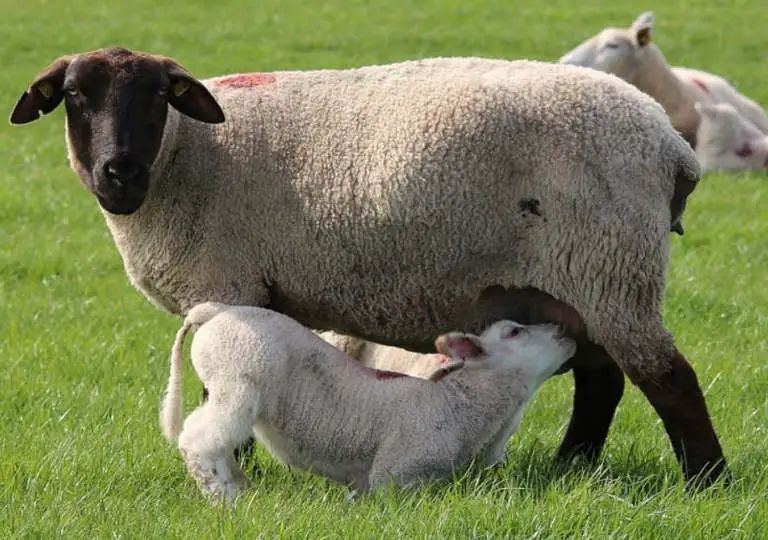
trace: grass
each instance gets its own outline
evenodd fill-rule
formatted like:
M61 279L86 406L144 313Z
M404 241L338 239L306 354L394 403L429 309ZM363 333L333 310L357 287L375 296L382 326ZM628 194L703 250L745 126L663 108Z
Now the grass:
M768 538L768 288L764 287L768 257L768 179L762 175L708 175L694 195L686 215L686 236L674 237L666 320L696 369L734 475L734 484L693 496L684 493L678 468L660 421L640 393L629 385L599 465L591 468L557 469L551 460L569 418L572 381L568 375L546 383L529 408L521 430L511 439L507 465L493 471L472 471L448 485L411 493L393 491L348 504L344 488L304 473L286 471L261 451L254 456L260 471L250 494L234 509L210 508L187 477L176 451L161 437L156 420L159 400L166 381L168 350L179 320L157 310L130 286L95 202L68 169L62 131L63 115L61 110L25 128L0 127L0 304L6 312L0 319L0 538L425 537ZM28 0L0 0L3 16L0 20L0 94L7 114L37 71L59 55L115 44L172 55L201 77L225 72L351 66L435 55L477 55L552 60L604 25L628 25L642 8L656 10L655 38L671 62L727 75L743 92L768 105L768 74L763 65L768 42L758 0L651 2L639 9L631 2L564 1L371 0L301 2L297 0L188 0L115 2ZM200 396L197 380L186 377L186 396Z

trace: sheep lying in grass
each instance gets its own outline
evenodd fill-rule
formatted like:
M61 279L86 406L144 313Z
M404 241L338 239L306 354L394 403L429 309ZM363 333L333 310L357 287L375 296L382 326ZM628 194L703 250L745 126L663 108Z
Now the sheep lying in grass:
M352 486L359 494L394 483L408 488L424 481L448 477L476 459L490 466L503 458L506 442L519 426L525 406L541 385L575 352L576 344L555 325L523 326L511 321L498 321L478 336L454 332L437 337L436 346L441 353L452 358L443 375L431 381L402 375L379 377L379 372L361 365L294 320L282 314L263 308L204 303L190 310L173 346L169 384L161 415L162 431L169 440L176 440L187 467L202 491L216 499L231 500L248 482L233 457L234 448L253 435L283 464L318 473ZM194 368L209 392L209 400L189 415L181 431L182 350L187 332L199 325L190 350Z
M268 307L317 330L330 330L421 353L432 352L434 336L456 329L476 333L494 320L509 319L525 323L558 322L581 342L570 364L575 380L574 410L559 456L598 458L628 375L658 411L687 479L712 480L725 468L725 460L694 370L676 347L662 320L671 228L679 232L686 201L702 174L694 153L674 129L660 104L625 82L595 70L551 63L470 58L438 58L342 70L237 74L199 81L171 58L113 48L60 58L38 75L10 114L14 124L31 122L65 102L67 142L71 166L98 201L132 284L159 306L179 315L205 300Z
M698 143L696 153L704 171L715 170L726 171L768 168L768 136L761 132L753 125L742 117L734 107L727 103L713 104L697 103L696 107L702 118L697 134Z
M337 333L332 331L318 332L319 337L348 355L370 368L395 372L405 374L410 376L428 379L451 360L444 355L439 353L424 354L410 351L400 348L374 343L351 336Z
M759 104L739 92L723 78L703 71L679 67L670 67L661 51L651 40L653 17L652 11L640 14L629 28L607 28L582 43L559 59L560 63L584 66L614 74L631 83L657 100L664 108L676 129L681 132L693 147L697 147L696 138L700 116L694 103L729 103L747 120L764 133L768 135L768 116Z

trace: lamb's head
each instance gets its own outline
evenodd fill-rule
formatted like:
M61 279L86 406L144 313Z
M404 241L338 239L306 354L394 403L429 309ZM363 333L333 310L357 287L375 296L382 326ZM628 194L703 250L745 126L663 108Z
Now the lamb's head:
M149 188L150 171L160 151L169 105L191 118L208 123L224 122L224 114L214 98L203 85L172 59L119 48L109 48L59 58L37 75L26 92L22 94L10 116L11 124L26 124L52 111L64 100L66 111L66 129L70 162L84 184L96 197L102 208L113 214L131 214L141 206Z
M733 106L727 103L710 103L696 102L695 107L701 116L701 121L698 128L696 153L703 170L728 170L732 171L762 169L768 168L768 137L750 122L739 114Z
M479 336L467 333L453 332L439 336L435 343L437 350L444 355L464 361L464 369L470 370L476 368L499 370L511 368L520 368L537 375L540 381L550 376L576 352L576 344L574 340L565 336L561 326L553 324L523 325L511 320L501 320L491 325Z
M588 39L560 58L559 63L576 65L588 67L613 74L629 82L633 82L642 63L644 55L648 52L651 44L651 31L654 17L652 12L644 12L627 28L618 28L610 27L604 29L596 35Z

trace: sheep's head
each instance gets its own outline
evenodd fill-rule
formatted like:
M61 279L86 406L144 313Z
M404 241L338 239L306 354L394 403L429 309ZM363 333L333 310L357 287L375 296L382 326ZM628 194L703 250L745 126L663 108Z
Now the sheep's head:
M52 111L64 100L66 111L66 125L70 162L84 184L96 197L102 208L113 214L131 214L141 206L149 189L150 171L160 150L169 105L193 119L208 123L224 122L224 114L214 98L203 85L172 59L119 48L108 48L57 59L37 76L18 101L10 116L11 124L26 124Z
M708 103L696 102L695 107L701 116L701 121L698 128L696 152L704 170L751 170L768 168L768 137L750 122L739 114L733 106L727 103Z
M643 12L633 23L629 28L606 28L596 35L588 39L559 59L559 63L576 65L588 67L613 74L629 82L633 82L643 60L643 56L651 42L651 33L653 22L653 12Z
M565 335L563 328L555 324L523 325L511 320L501 320L492 324L479 336L467 333L453 332L439 336L435 343L438 352L455 359L463 360L465 369L472 369L476 366L491 369L520 368L536 373L541 373L548 376L575 354L576 348L576 341Z

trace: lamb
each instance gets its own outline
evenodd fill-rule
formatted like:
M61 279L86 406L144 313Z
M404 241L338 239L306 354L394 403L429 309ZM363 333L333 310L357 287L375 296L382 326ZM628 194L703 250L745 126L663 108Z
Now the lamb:
M429 379L441 371L446 364L450 363L450 359L444 355L439 353L423 354L367 341L352 336L341 334L331 331L317 333L319 337L366 366L371 368L405 374L414 377Z
M673 125L689 142L691 146L696 147L696 134L701 117L695 107L695 103L730 103L746 119L764 133L768 135L768 115L758 103L737 91L726 79L704 71L669 65L660 49L650 40L654 18L651 11L640 14L629 28L606 28L564 55L559 59L560 63L589 67L613 74L631 83L657 100L669 115Z
M70 165L98 202L132 284L159 307L181 316L203 301L266 307L285 314L312 329L328 330L421 353L432 352L434 336L453 330L476 333L495 320L516 320L523 324L558 323L580 342L577 353L560 371L573 371L575 383L573 416L557 455L562 459L597 460L624 389L624 373L638 386L661 417L689 485L704 486L722 474L727 465L695 373L663 324L663 306L671 229L682 233L681 216L702 172L691 147L677 134L660 105L630 84L595 70L555 63L474 58L434 58L350 69L221 75L200 82L172 58L112 48L60 58L36 77L10 114L11 123L24 125L66 101L66 136Z
M702 118L697 135L698 143L696 153L704 171L714 170L725 171L768 168L768 137L743 118L733 106L727 103L712 104L696 103L695 105Z
M286 465L315 472L351 486L358 495L394 483L406 487L450 476L476 459L490 466L503 459L506 442L520 425L524 408L544 381L576 351L575 341L562 335L562 329L554 325L524 326L512 321L498 321L478 336L456 332L437 337L436 348L453 360L433 382L408 376L378 378L378 372L361 365L288 316L264 308L206 303L191 308L173 344L168 388L161 413L162 430L167 439L176 441L189 471L203 491L215 501L231 501L248 483L233 457L235 447L253 434L273 456ZM209 392L209 400L189 415L181 429L182 350L187 332L198 325L191 348L192 364Z

